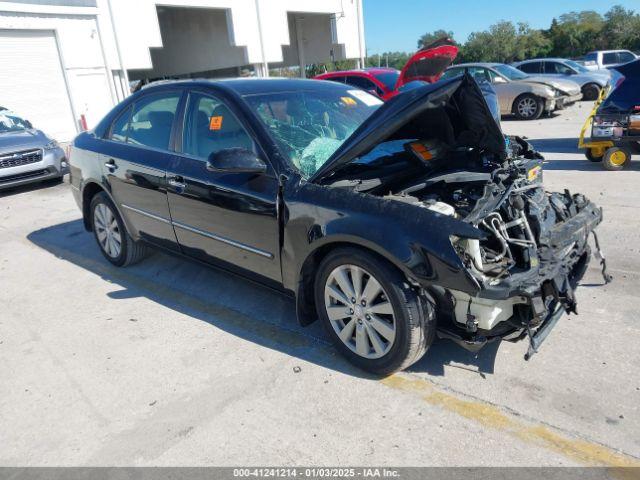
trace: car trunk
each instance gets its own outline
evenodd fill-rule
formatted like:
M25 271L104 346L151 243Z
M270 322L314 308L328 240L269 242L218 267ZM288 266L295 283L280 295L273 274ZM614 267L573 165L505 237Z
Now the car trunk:
M451 39L444 38L436 41L426 46L420 50L410 58L403 68L401 72L395 87L396 90L411 82L420 81L431 83L436 82L442 74L453 62L457 56L459 49Z

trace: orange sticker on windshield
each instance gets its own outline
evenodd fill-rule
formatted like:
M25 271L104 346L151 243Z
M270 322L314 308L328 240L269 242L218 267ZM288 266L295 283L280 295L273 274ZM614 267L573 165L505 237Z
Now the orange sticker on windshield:
M353 106L357 104L357 103L353 98L349 97L341 97L341 102L348 106Z
M223 121L223 116L214 116L210 118L210 124L209 126L210 130L221 130Z

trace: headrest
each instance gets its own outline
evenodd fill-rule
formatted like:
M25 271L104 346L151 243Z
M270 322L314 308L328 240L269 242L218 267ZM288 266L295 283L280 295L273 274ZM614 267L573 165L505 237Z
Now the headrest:
M171 126L174 116L173 112L165 111L154 111L148 113L148 119L152 126Z

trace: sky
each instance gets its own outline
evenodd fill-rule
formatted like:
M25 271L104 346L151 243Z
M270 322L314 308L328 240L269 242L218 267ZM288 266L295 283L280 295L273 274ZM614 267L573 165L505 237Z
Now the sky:
M452 31L457 42L464 42L471 32L486 29L492 24L502 20L509 20L515 23L523 21L528 23L534 28L548 28L553 18L570 11L593 10L603 14L613 5L617 4L640 12L640 0L475 0L363 0L364 19L367 51L368 55L390 51L415 51L418 39L423 33L441 29Z

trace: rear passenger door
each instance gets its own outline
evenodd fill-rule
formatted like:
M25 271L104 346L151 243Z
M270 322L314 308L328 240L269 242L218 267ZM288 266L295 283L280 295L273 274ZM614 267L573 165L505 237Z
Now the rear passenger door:
M102 157L104 173L111 188L112 195L134 236L139 236L150 242L170 249L177 250L175 234L171 224L166 192L166 171L172 156L171 149L175 119L182 93L178 90L174 91L153 92L140 97L117 117L111 126Z

